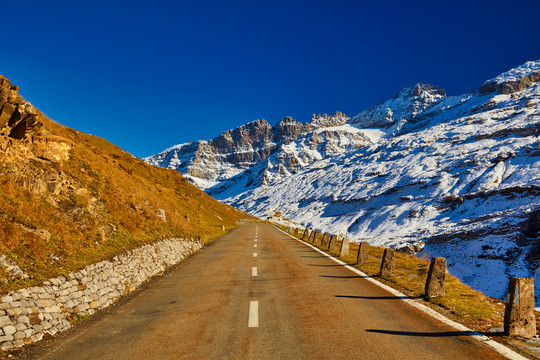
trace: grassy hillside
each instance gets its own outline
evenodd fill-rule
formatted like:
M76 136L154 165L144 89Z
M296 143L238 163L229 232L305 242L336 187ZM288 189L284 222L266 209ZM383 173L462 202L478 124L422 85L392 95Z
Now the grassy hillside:
M145 243L172 237L198 237L207 240L223 233L222 225L229 229L235 226L235 221L249 216L231 207L220 203L186 181L177 171L152 167L103 139L59 125L48 119L18 96L16 87L0 76L0 251L12 265L18 265L30 278L16 279L6 265L0 268L0 292L27 286L83 266Z

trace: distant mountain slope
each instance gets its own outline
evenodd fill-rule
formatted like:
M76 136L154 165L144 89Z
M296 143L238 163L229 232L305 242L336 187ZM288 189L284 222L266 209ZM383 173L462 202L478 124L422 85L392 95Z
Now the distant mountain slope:
M372 244L406 248L424 255L447 256L450 271L469 284L493 296L504 297L508 276L535 276L539 285L540 241L538 237L540 198L540 60L530 62L485 82L478 92L449 97L438 87L420 84L403 90L392 99L349 118L341 114L331 117L315 117L310 123L297 125L300 131L281 142L274 142L267 157L241 170L234 162L220 164L237 170L219 178L189 179L217 198L258 216L269 217L280 211L282 216L305 226L345 235L357 240L367 240ZM153 156L146 161L173 167L171 163L158 163Z
M222 225L232 228L236 220L247 216L230 206L219 203L188 182L176 171L152 167L119 148L102 139L54 123L19 96L17 87L0 75L0 240L0 291L28 285L83 266L91 262L110 257L119 252L143 243L171 237L200 237L207 239L223 234Z

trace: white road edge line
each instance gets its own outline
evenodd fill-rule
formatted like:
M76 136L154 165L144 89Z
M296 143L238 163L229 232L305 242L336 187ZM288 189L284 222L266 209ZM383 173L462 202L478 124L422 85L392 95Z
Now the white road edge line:
M259 327L258 310L258 301L250 301L249 316L248 327L252 328L253 327Z
M258 276L257 267L252 267L252 276Z
M253 257L257 257L257 252L254 252L253 255Z
M406 295L386 285L381 283L359 270L328 254L310 244L304 242L278 228L277 229L290 237L305 245L310 247L348 269L363 277L367 280L393 294L401 300L452 327L456 330L470 332L470 336L484 343L495 350L499 353L513 360L527 360L527 359L514 351L484 335L449 319L432 309L412 299L408 299Z

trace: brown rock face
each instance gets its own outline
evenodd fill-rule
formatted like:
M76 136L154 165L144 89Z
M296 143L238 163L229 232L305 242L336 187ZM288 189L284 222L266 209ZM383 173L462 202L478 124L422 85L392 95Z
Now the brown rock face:
M521 91L532 85L534 83L540 81L540 72L536 72L527 76L515 81L509 81L502 83L489 82L482 85L478 91L482 94L488 94L494 92L502 94L509 94Z
M18 140L25 138L28 132L39 128L41 124L37 118L37 111L29 104L24 101L18 94L19 87L11 84L8 79L0 75L0 135L5 135Z
M5 164L10 164L7 167L19 184L36 194L58 194L62 189L70 186L69 182L55 164L60 164L68 160L73 145L70 141L60 137L48 135L46 131L42 130L43 123L40 119L41 114L30 104L25 101L18 94L18 87L12 84L4 77L0 76L0 160ZM41 166L36 166L31 162L39 162Z
M443 257L434 257L431 262L425 287L425 296L428 298L445 295L445 286L446 264L446 259Z
M424 91L428 91L433 94L440 95L444 97L446 97L446 95L445 90L437 86L426 84L418 84L413 88L412 95L413 96L420 96Z

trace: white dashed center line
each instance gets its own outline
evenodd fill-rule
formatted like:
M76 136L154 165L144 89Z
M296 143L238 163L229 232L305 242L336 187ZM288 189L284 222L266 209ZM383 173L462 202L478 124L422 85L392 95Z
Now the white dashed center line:
M257 253L255 251L253 254L253 257L257 257Z
M257 246L257 244L254 244L255 249Z
M258 276L257 267L252 267L252 276Z
M250 301L249 317L248 326L249 327L257 327L259 326L258 313L258 301Z

